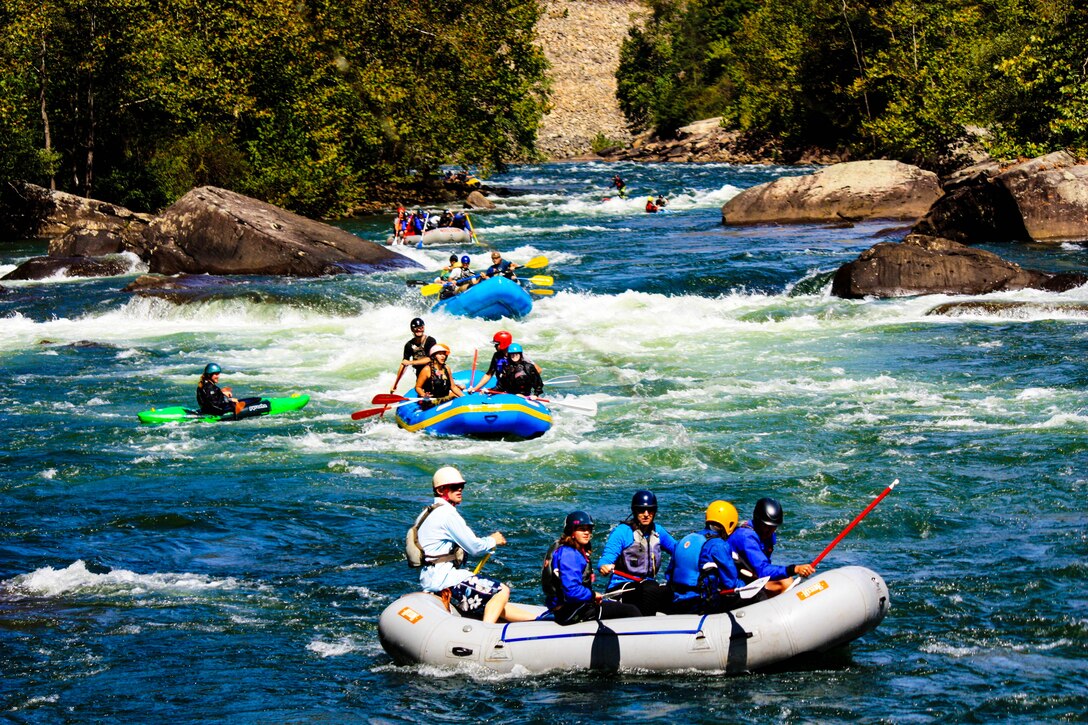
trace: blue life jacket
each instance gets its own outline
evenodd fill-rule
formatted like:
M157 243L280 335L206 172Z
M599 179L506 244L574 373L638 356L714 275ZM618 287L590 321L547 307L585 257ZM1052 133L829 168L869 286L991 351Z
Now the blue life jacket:
M703 545L707 539L707 531L691 533L684 537L678 542L669 566L667 577L675 592L680 596L676 598L688 598L697 594L700 573L698 563L699 558Z

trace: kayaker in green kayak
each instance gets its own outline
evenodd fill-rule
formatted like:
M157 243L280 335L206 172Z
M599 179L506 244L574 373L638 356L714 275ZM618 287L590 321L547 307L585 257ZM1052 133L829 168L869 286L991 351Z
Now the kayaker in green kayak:
M197 388L196 398L201 412L206 414L221 415L229 413L239 414L249 405L254 405L261 402L261 398L257 397L241 399L234 398L230 387L219 388L218 383L222 368L217 363L208 363L205 367Z

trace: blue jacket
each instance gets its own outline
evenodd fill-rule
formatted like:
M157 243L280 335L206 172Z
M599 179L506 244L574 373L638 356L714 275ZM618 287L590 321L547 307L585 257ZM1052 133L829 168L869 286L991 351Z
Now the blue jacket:
M733 561L730 541L717 536L712 536L706 540L700 553L698 562L700 574L705 576L707 583L705 589L710 592L733 589L737 588L743 585ZM707 567L711 564L716 565L716 570L712 567Z
M548 596L546 603L548 609L554 609L565 602L588 602L594 600L595 596L593 590L588 586L592 581L592 572L587 571L590 565L588 558L581 552L568 545L557 548L551 559L552 570L558 571L560 587L562 591L558 597Z
M637 545L634 531L629 522L623 522L614 528L605 543L598 565L615 564L616 570L635 575L637 579L654 579L661 567L661 550L673 555L677 542L665 528L654 523L656 537L647 537L650 541L657 540L645 549ZM606 586L608 591L632 580L614 573Z
M743 570L751 572L750 576L746 573L741 575L746 581L750 581L767 576L774 580L783 579L790 576L787 567L771 564L770 556L776 541L776 537L773 533L769 541L763 541L747 521L735 530L729 539L729 545L738 571Z

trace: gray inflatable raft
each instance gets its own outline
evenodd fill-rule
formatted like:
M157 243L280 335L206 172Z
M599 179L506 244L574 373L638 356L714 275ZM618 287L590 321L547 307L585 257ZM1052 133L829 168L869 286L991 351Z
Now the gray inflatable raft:
M442 227L427 230L422 237L422 246L463 245L473 243L473 238L468 230L454 227ZM421 242L421 237L416 234L405 236L401 243L405 245L416 246ZM393 245L398 243L394 236L389 236L386 244Z
M826 651L843 645L876 628L891 606L885 582L879 575L865 567L846 567L819 573L777 597L727 613L711 615L675 615L586 622L565 627L546 621L488 625L447 611L438 597L420 591L402 597L383 610L378 629L382 647L400 664L423 663L442 666L475 665L501 672L520 671L536 672L557 669L635 669L657 671L688 669L740 673L769 667L799 655ZM537 613L544 608L521 605Z

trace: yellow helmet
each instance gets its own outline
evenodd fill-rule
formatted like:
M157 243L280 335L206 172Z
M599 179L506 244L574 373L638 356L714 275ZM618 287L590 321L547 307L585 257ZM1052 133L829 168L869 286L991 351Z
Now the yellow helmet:
M731 535L738 525L738 514L736 509L730 502L719 500L710 504L706 512L706 521L709 523L716 523L723 527L726 535Z

